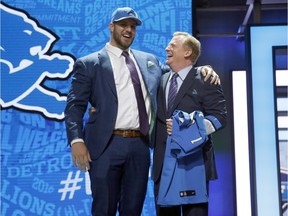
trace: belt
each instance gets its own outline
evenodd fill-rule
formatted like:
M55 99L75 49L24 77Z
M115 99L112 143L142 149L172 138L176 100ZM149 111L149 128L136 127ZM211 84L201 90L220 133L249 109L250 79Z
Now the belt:
M113 130L113 134L116 135L118 135L124 137L136 137L145 136L139 132L141 131L135 130Z

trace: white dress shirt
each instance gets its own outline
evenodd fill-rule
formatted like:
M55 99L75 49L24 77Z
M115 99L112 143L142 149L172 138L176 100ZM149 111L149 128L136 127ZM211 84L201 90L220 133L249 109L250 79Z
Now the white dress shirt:
M116 88L118 100L118 110L116 122L115 129L119 129L128 130L126 129L139 130L139 116L138 112L137 101L135 95L133 84L131 79L130 72L125 62L125 58L122 54L123 50L122 50L107 43L106 45L106 49L108 53L112 66L113 72ZM138 66L129 48L128 52L131 59L133 60L137 70L140 81L145 103L147 113L150 118L151 115L151 108L150 110L151 102L148 94L141 74Z

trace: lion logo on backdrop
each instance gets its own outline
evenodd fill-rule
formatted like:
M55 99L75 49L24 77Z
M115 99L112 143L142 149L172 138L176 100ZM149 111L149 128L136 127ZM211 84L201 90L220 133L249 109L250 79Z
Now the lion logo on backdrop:
M45 85L48 81L59 82L67 80L72 71L74 60L71 56L52 50L53 46L57 39L53 34L46 29L42 27L33 19L28 16L24 12L8 7L1 3L0 5L2 21L2 32L6 32L2 36L0 49L1 53L1 57L0 61L1 67L1 96L0 101L1 107L5 109L14 107L24 111L37 112L48 118L60 120L64 119L64 115L63 111L66 103L66 96L60 92L57 88Z

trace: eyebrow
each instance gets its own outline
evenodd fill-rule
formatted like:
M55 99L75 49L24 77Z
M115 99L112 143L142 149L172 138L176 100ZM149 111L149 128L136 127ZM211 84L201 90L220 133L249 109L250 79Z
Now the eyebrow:
M176 46L176 43L174 42L170 42L169 45L172 46Z

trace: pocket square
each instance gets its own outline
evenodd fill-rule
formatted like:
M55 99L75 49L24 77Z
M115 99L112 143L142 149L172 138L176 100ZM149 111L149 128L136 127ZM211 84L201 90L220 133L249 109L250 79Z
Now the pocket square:
M154 65L154 63L152 61L148 61L147 64L148 67L150 67Z

